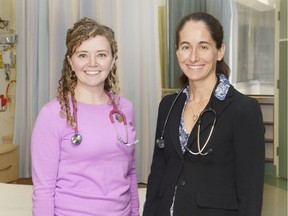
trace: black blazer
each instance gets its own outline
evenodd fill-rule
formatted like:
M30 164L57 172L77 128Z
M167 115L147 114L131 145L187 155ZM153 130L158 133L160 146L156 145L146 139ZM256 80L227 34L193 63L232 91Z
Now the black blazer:
M265 154L264 135L265 131L259 104L256 100L242 94L230 86L228 93L224 101L218 100L214 95L210 105L216 112L217 118L214 130L206 149L213 149L207 156L195 156L186 152L182 153L179 140L179 125L182 111L186 98L186 94L181 94L172 110L164 133L165 147L161 148L155 145L151 170L148 180L146 199L143 216L169 216L174 193L177 186L174 208L174 216L261 216ZM159 106L156 134L156 138L160 138L163 125L176 94L172 94L163 98ZM205 142L214 119L212 115L206 114L202 118L201 131L201 144ZM192 131L188 141L188 147L197 153L197 122Z

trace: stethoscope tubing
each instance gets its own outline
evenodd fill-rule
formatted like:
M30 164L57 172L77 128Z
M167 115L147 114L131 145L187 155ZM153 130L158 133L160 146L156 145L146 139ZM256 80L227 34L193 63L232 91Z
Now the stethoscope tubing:
M115 131L117 140L123 143L124 144L129 146L128 143L128 131L127 120L125 114L119 110L112 96L109 92L105 91L105 92L107 95L108 96L113 108L109 113L109 118L112 124ZM71 138L71 142L76 145L79 145L82 141L82 136L79 134L77 114L77 109L76 104L73 103L73 117L75 120L76 126L75 124L74 134ZM123 122L125 129L125 141L119 134L117 128L115 125L114 115L115 116L121 119L118 119L119 122Z
M191 150L186 146L185 147L186 150L193 155L199 155L204 156L212 152L212 148L211 148L205 152L204 151L211 138L212 134L214 130L217 118L217 115L215 110L211 108L212 99L213 95L212 95L211 95L210 99L208 103L208 108L205 108L200 114L198 119L197 134L197 146L198 152L194 152ZM201 143L200 136L202 119L203 115L208 112L212 112L214 115L214 119L208 136L203 146L201 148ZM160 138L156 139L156 144L157 144L159 148L164 148L165 144L164 135L168 120L175 105L179 97L183 92L189 84L186 84L177 94L177 95L171 105L163 125ZM215 92L215 91L217 84L216 84L212 92L212 94Z
M79 133L78 126L78 121L77 117L78 117L77 113L77 109L76 104L73 103L73 117L75 121L76 125L75 126L75 130L74 134L71 138L72 143L76 145L79 145L82 141L82 137Z
M128 144L128 135L127 120L125 114L119 110L115 102L110 93L106 92L112 104L113 108L110 112L109 115L110 120L113 126L116 133L117 140L122 142L124 145ZM125 134L126 140L125 142L119 134L116 126L115 125L115 121L113 116L116 114L117 115L121 115L119 116L123 118L122 119L125 129ZM119 120L118 120L119 122L121 121Z
M211 148L206 152L203 153L207 145L210 140L212 134L214 130L216 121L216 114L215 110L214 110L210 107L204 110L200 113L199 118L197 129L197 146L198 152L194 152L187 147L188 148L185 148L188 152L194 155L200 155L204 156L211 152L212 150ZM211 129L210 130L209 134L203 146L202 148L201 146L200 135L201 129L201 125L203 113L204 114L208 112L212 112L214 114L214 118Z
M163 139L165 131L168 121L169 118L172 110L174 108L175 104L180 96L181 94L185 89L188 85L188 84L184 86L177 94L177 95L174 100L170 107L169 112L168 110L167 116L164 123L161 134L160 139Z
M169 112L168 110L167 116L164 122L163 127L162 129L160 138L157 138L156 140L156 144L157 144L159 148L163 148L165 147L165 143L164 136L165 131L168 121L169 118L172 110L176 102L181 94L188 85L188 84L184 86L177 94L173 102L170 107Z

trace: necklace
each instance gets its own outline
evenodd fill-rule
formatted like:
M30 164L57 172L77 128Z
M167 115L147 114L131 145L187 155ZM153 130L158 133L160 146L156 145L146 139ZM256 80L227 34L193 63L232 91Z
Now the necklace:
M193 104L191 104L192 117L195 124L196 120L197 121L202 110L202 105L204 101L206 101L207 98L203 98L200 102L199 105L199 109L200 107L198 114L195 114L192 107L193 107ZM188 102L192 102L192 99L189 99Z
M199 114L197 115L195 114L192 108L192 107L191 105L192 116L194 123L198 120L199 116Z

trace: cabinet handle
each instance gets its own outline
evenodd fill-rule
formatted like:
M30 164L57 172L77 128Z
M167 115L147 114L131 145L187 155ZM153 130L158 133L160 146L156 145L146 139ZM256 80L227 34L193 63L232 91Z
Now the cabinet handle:
M11 168L12 166L13 165L8 165L8 166L0 169L0 171L3 171Z

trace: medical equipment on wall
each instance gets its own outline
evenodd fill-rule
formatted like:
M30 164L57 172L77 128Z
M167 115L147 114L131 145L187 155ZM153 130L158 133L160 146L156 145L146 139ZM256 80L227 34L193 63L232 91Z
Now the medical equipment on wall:
M5 69L6 80L10 80L10 68L15 68L16 57L15 50L15 45L17 38L17 36L14 31L15 30L9 29L9 22L8 20L4 20L0 18L0 69L3 68Z
M6 89L6 94L4 95L5 94L0 95L0 111L2 112L8 109L7 108L7 107L11 108L11 105L15 105L16 89L16 70L10 70L11 68L15 68L16 62L15 46L16 42L17 36L13 30L9 28L9 22L8 20L4 20L0 18L0 69L4 69L5 77L5 79L8 83ZM15 73L14 77L11 81L10 79L11 75L12 72L12 75L14 71ZM5 86L2 82L2 78L0 83L1 87Z
M2 64L5 65L14 65L15 63L14 54L14 50L10 49L6 49L8 50L2 51Z
M14 32L14 30L10 29L9 26L9 22L8 20L4 20L0 18L0 40L1 50L2 50L6 47L13 46L15 44L17 36Z
M8 99L3 96L5 95L0 95L0 112L2 112L6 110L7 100Z
M0 46L1 50L6 50L11 47L13 47L16 42L17 36L14 31L15 30L10 30L6 32L0 31Z
M109 92L105 92L109 98L110 101L112 105L112 109L109 114L109 117L112 124L114 128L116 135L117 140L124 144L128 146L132 145L133 144L128 144L128 133L127 122L125 114L119 110L117 106L115 101L112 96ZM76 145L79 145L82 141L82 135L79 134L78 125L77 114L77 110L76 105L73 104L73 115L76 124L74 134L71 138L72 143ZM114 117L118 122L122 123L122 121L125 129L125 140L119 135L115 122Z
M6 88L6 94L4 95L0 95L0 112L2 112L6 110L8 105L15 104L16 90L16 80L11 80L8 84Z
M200 114L198 119L197 134L197 148L198 152L194 152L190 150L186 145L185 148L190 154L204 156L212 152L212 148L209 149L205 151L205 149L208 143L209 142L214 129L217 118L217 116L216 111L211 108L212 99L212 95L209 100L208 104L208 108L205 108ZM202 143L201 145L200 135L202 119L204 115L210 113L214 114L214 119L210 130L207 138L203 145ZM184 90L188 85L187 85L179 91L172 104L165 119L160 138L156 138L156 143L159 148L164 148L165 146L165 142L164 135L168 120L171 114L171 112L175 105L179 97L183 92ZM212 90L212 94L215 90L215 85L213 92Z

